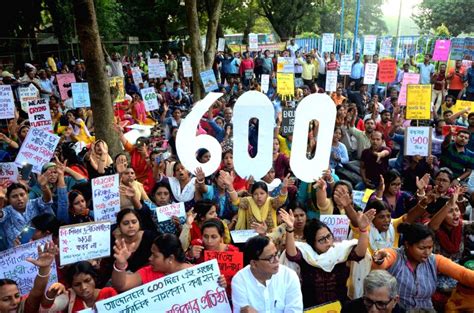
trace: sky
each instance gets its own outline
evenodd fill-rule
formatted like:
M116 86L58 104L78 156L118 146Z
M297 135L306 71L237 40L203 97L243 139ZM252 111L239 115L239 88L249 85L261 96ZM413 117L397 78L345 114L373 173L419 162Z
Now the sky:
M385 16L398 16L400 1L403 1L402 8L402 18L409 18L414 10L415 6L422 2L422 0L386 0L385 4L382 7Z
M394 36L396 35L396 31L399 9L400 1L402 1L401 24L401 35L417 35L419 30L417 26L411 18L412 13L417 11L416 10L415 6L422 2L422 0L386 0L382 7L382 12L384 12L385 21L388 28L388 34Z

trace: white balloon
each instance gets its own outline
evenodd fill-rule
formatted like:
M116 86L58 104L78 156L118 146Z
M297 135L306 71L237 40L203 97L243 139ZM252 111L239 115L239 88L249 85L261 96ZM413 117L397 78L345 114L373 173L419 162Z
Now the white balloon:
M296 108L295 117L295 121L290 161L290 166L292 171L296 177L305 182L312 182L322 176L322 171L328 169L332 141L336 115L336 107L330 97L325 94L311 94L303 99ZM308 134L308 129L310 121L315 119L319 121L319 129L317 139L317 144L315 156L310 160L306 157Z

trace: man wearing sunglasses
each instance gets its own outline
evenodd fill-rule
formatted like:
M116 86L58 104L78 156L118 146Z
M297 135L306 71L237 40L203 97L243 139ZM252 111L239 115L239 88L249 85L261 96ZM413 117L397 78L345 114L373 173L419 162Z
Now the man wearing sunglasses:
M397 283L396 278L386 271L384 270L372 270L364 281L364 295L363 297L349 302L343 306L341 313L399 313L401 311L397 303L399 299Z

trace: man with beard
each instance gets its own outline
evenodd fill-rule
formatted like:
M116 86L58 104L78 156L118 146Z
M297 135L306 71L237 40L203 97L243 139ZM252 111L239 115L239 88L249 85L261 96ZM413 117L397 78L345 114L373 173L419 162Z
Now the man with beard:
M391 122L391 112L387 110L383 110L381 113L381 121L376 124L376 128L375 129L381 132L384 136L386 146L390 148L391 149L393 149L393 142L390 137L389 134L391 127L392 123Z
M366 149L370 148L371 144L370 141L370 137L372 133L375 129L375 122L373 118L369 118L364 121L364 125L365 131L361 131L354 126L355 115L351 122L351 126L349 129L349 133L356 138L357 142L357 159L361 159L362 151Z
M441 166L447 167L453 171L453 175L457 182L465 181L470 175L474 166L474 153L466 148L470 137L470 131L462 129L457 132L454 142L451 142L452 136L452 131L449 132L442 145Z

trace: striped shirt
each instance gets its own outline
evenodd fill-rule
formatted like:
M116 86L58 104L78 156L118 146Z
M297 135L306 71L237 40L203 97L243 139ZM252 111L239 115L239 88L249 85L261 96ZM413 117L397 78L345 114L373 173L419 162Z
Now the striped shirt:
M449 168L453 171L454 177L458 177L464 173L466 169L474 169L474 153L466 148L464 148L464 151L460 152L456 149L455 143L450 143L447 148L442 148L442 154L440 158L441 165Z

